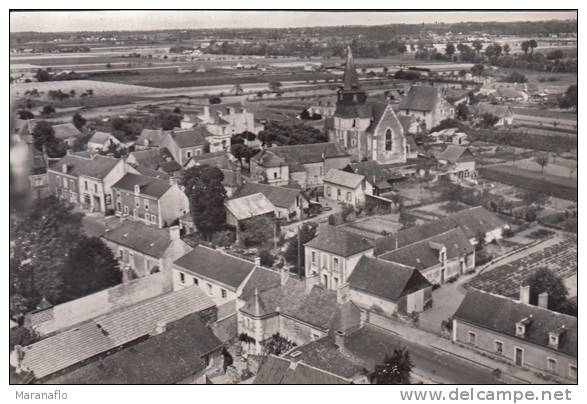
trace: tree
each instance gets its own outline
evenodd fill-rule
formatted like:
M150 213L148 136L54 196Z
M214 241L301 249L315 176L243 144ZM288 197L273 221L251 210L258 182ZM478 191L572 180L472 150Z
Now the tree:
M262 343L263 347L263 351L265 355L274 355L279 356L289 351L296 346L296 343L291 341L277 333L275 333L267 340Z
M476 76L480 76L484 70L484 65L482 64L475 64L471 69L471 73Z
M27 110L19 110L18 113L19 119L26 120L34 119L34 114L31 112Z
M560 308L567 306L568 297L569 293L561 277L554 273L548 267L538 267L533 273L528 276L523 284L530 286L530 304L536 305L538 302L538 295L544 292L548 292L548 308L552 310L559 311Z
M72 118L72 122L75 127L79 130L81 130L84 126L86 124L87 120L80 115L80 114L76 112L73 116Z
M528 46L530 49L530 53L532 54L534 53L534 49L538 46L536 40L532 39L533 40L528 41Z
M224 201L226 197L226 192L222 184L224 176L220 169L206 165L192 167L185 171L182 178L182 184L185 188L185 192L190 201L190 205L193 221L196 227L205 239L209 239L212 234L225 222Z
M375 369L370 378L372 384L410 384L410 375L413 367L408 350L404 348L394 349L393 355L386 354L382 364L375 365Z
M288 240L285 252L284 253L284 257L287 263L295 266L300 276L303 276L305 264L304 251L304 244L315 238L318 227L318 223L310 221L301 225L298 231L299 235ZM298 267L298 260L301 266L302 267Z
M182 116L177 114L166 112L160 112L159 117L160 122L162 130L170 130L181 127L181 122Z
M521 43L521 47L524 52L524 53L526 56L528 52L530 47L529 45L529 41L524 41Z
M504 55L509 55L509 54L511 50L511 49L510 45L506 43L506 44L503 45L503 52L506 54Z
M38 69L35 75L36 80L39 82L45 82L50 80L50 75L48 71L44 69Z
M481 41L480 40L476 40L472 42L472 46L475 50L477 54L479 54L483 47L483 45Z
M398 48L398 53L401 55L405 54L407 52L407 48L405 44L400 44ZM384 73L388 71L385 71L386 68L384 68Z
M62 157L65 153L65 146L62 141L61 141L55 137L55 133L53 127L47 121L40 121L35 126L32 132L34 147L40 151L46 150L48 157Z
M221 98L217 96L213 96L209 98L209 103L210 105L219 104L222 102Z
M278 81L272 81L269 83L269 87L270 91L277 92L279 92L282 86L282 83Z
M455 50L455 45L452 43L448 43L446 46L445 51L446 55L450 58L455 54L456 48Z
M541 168L542 175L544 175L544 169L549 163L549 158L547 154L543 153L536 155L534 159L534 160Z
M457 105L456 110L456 118L463 121L467 120L469 116L469 109L465 103L461 103Z
M476 250L480 250L485 246L486 240L486 236L485 232L484 232L480 230L480 231L476 233L475 237L476 245L475 243L475 248Z
M172 113L176 114L180 114L182 113L180 108L179 107L175 107L172 111Z
M484 113L482 117L481 126L485 127L486 128L491 128L495 126L495 125L499 120L499 118L490 113Z
M273 238L275 224L272 219L266 216L260 216L248 219L241 223L240 241L244 244L245 247L266 247Z
M247 160L249 160L256 152L255 150L247 146L242 143L237 143L235 144L231 144L230 150L232 155L240 161L238 162L242 165L242 160L243 158Z
M560 108L567 109L574 109L575 113L578 109L578 89L577 85L570 85L567 89L565 93L559 100L559 104Z
M504 78L504 81L512 83L525 83L528 81L526 76L520 72L514 71L515 72L511 72L508 76Z
M548 53L547 58L551 60L558 60L563 58L564 56L563 50L557 49Z
M301 112L300 117L303 120L307 120L311 119L311 116L309 112L305 107Z
M54 114L56 112L54 107L51 105L47 105L43 107L42 111L42 115L44 115L46 116Z
M114 256L111 249L99 238L95 237L82 237L68 255L63 273L64 283L64 290L63 297L68 300L71 300L94 293L99 291L122 283L122 274L119 268L118 262ZM85 280L80 283L80 279Z

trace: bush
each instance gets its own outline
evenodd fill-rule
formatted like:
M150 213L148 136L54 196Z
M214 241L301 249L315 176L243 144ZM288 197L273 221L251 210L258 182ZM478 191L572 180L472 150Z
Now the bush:
M335 226L336 224L336 218L334 214L330 214L328 217L328 224L332 226Z
M258 256L259 257L261 261L261 265L267 267L272 267L275 261L274 257L268 249L264 249L259 251Z
M214 245L225 247L231 246L236 240L236 236L235 232L228 230L223 230L217 232L213 234L211 241Z

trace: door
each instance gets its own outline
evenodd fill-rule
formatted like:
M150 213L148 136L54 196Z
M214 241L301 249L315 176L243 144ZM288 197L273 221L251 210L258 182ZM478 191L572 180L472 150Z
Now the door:
M440 281L441 284L444 284L445 280L445 268L441 268Z
M515 349L515 364L518 366L523 366L523 351L521 348L517 347Z

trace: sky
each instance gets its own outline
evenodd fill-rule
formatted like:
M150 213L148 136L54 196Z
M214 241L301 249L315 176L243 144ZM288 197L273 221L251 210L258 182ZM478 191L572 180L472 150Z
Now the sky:
M557 19L577 19L576 12L535 11L531 12L441 12L437 11L429 12L337 12L257 11L133 11L92 11L10 12L10 32L30 31L45 32L80 31L139 30L223 28L274 28L352 25L376 25L400 23L412 24L441 22L450 23L465 21L535 21Z

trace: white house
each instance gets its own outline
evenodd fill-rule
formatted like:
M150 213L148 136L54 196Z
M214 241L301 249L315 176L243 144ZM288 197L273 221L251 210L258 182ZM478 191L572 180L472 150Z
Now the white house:
M364 176L337 169L331 169L324 178L324 197L349 204L355 207L364 207L367 195L373 195L373 186Z

